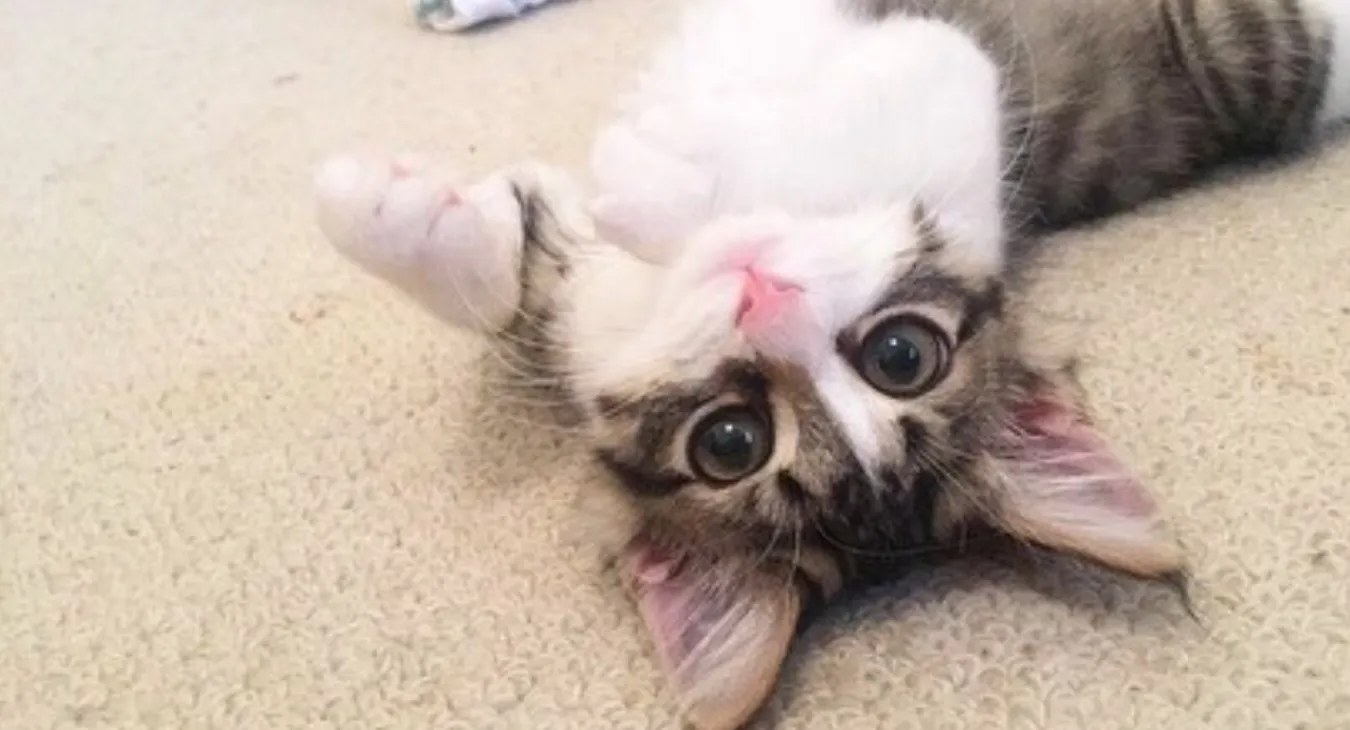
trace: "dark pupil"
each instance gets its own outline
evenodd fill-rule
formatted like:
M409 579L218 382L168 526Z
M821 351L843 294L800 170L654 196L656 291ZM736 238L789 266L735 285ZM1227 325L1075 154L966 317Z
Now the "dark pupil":
M772 429L762 414L748 407L732 406L716 412L697 425L690 451L690 459L700 478L715 485L726 485L744 478L763 466L772 451Z
M913 340L899 333L892 333L881 338L873 352L874 361L877 368L884 377L893 384L901 385L910 384L919 379L923 372L923 352Z
M710 471L719 472L723 474L735 474L750 470L754 467L759 436L754 428L745 422L737 420L730 420L714 424L705 434L703 440L703 450L710 460Z

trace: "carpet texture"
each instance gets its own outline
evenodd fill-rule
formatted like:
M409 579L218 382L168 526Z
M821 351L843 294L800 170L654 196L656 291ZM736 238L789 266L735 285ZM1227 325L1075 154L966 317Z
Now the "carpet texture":
M526 19L458 38L416 31L405 3L391 0L197 0L67 4L12 0L0 5L0 285L3 451L0 467L0 728L419 728L454 730L675 727L634 613L613 581L570 539L569 502L584 468L576 441L566 431L527 423L528 406L501 399L479 345L444 329L341 261L322 243L311 220L310 173L324 154L349 148L425 150L473 175L526 154L576 166L613 95L675 13L669 0L591 0L553 5ZM1283 169L1243 176L1059 241L1065 253L1039 287L1047 320L1088 356L1086 380L1108 429L1164 500L1194 559L1198 624L1168 594L1067 565L939 567L840 607L807 632L761 727L867 730L1176 728L1345 730L1350 717L1350 144Z

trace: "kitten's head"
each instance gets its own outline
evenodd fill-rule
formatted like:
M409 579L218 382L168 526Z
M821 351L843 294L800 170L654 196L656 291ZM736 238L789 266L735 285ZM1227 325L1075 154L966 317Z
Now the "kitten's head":
M736 728L762 703L772 687L806 602L829 597L865 572L869 557L901 556L955 539L967 528L989 529L1147 577L1172 573L1181 567L1178 546L1164 534L1155 505L1090 425L1066 363L1043 360L1025 349L1002 289L1000 246L913 204L804 219L771 213L728 218L690 233L661 265L666 270L652 318L626 341L616 342L606 363L580 380L596 431L597 454L633 522L620 562L661 658L692 720L702 728Z

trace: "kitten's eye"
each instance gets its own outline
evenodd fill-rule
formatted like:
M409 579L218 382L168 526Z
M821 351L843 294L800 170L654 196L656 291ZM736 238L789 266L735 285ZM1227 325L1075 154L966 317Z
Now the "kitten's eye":
M761 468L771 455L773 434L769 423L759 412L749 407L737 405L719 409L700 420L691 431L688 460L699 478L714 485L723 485L740 480Z
M947 372L949 349L946 338L935 325L923 319L907 315L885 320L870 331L862 343L855 366L867 382L873 387L889 396L911 398L920 395L935 386Z

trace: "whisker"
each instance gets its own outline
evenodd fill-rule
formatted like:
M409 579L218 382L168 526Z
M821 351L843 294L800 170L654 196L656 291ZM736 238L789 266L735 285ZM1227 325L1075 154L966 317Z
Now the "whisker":
M800 569L801 562L803 531L803 524L800 515L795 515L794 519L793 540L794 538L793 551L791 565L794 571ZM793 583L793 573L789 572L785 580L784 591L796 589Z

